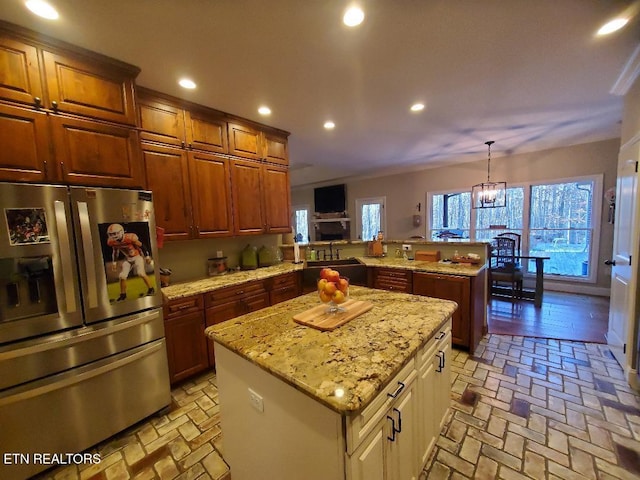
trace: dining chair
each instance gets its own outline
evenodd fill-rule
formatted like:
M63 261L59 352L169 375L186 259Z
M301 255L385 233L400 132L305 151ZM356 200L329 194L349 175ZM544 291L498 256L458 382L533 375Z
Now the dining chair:
M515 256L520 256L521 254L521 234L514 232L504 232L499 234L495 237L504 238L504 237L508 238L512 238L515 242ZM515 262L519 264L519 259Z
M518 239L502 234L494 237L490 251L489 280L490 289L502 283L506 283L510 285L512 299L522 299L523 276L523 272L517 257L519 256Z

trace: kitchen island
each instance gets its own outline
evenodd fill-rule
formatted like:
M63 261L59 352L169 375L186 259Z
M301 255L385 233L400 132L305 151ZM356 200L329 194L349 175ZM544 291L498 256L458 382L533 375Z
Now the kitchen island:
M451 301L351 286L351 298L373 302L372 309L332 332L323 332L295 323L292 316L318 305L318 296L312 293L207 328L206 334L215 341L225 460L229 463L234 480L266 478L291 479L335 479L416 478L432 447L449 404L450 381L448 352L451 344L450 321L457 304Z

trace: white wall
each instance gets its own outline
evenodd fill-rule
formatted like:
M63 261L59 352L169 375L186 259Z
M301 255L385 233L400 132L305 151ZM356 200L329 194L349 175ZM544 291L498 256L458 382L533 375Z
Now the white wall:
M478 161L381 177L346 181L347 197L347 207L350 215L355 215L355 202L356 198L386 196L387 231L385 237L391 239L406 239L413 235L425 235L426 229L425 215L426 207L425 202L426 192L450 189L469 188L473 185L486 180L487 160ZM509 183L517 183L596 174L604 174L603 191L615 185L617 160L620 143L620 138L511 156L492 156L491 178ZM612 254L613 226L607 223L607 209L603 207L601 214L601 226L598 259L598 273L595 287L606 290L610 284L610 269L603 266L603 262ZM292 204L308 204L313 206L313 185L292 189ZM418 202L422 204L421 213L424 224L418 228L412 227L412 217ZM351 239L355 239L355 218L352 219Z

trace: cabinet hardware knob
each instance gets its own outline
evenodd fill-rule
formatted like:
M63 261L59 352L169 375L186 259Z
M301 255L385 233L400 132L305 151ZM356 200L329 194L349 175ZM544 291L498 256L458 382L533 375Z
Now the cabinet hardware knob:
M58 112L58 102L56 101L52 101L52 108L54 112Z
M45 177L49 176L48 175L48 164L46 160L44 160L43 163L43 172Z
M436 340L440 340L445 337L446 333L441 331L436 338Z
M391 398L395 398L401 393L405 386L406 385L402 382L398 381L398 386L394 392L392 393L388 393L387 395Z
M183 141L181 141L181 147L184 148L185 148L185 142Z
M42 104L42 101L40 97L34 97L34 104L36 108L41 108Z

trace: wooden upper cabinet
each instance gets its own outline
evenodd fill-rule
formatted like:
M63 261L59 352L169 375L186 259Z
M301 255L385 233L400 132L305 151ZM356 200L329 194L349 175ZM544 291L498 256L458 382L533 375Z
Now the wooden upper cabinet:
M136 75L132 72L119 70L110 65L105 65L99 61L93 61L88 58L78 58L44 50L42 54L48 97L47 107L59 112L65 112L123 124L136 125L136 116L134 93L134 80Z
M264 233L266 224L264 218L262 207L262 165L255 162L240 160L231 160L232 193L234 221L234 232L236 235L243 234L253 234Z
M266 225L266 231L269 233L287 233L291 231L290 220L290 188L289 173L287 168L268 165L263 165L263 172L262 180L263 188L263 202Z
M192 229L191 196L188 169L188 161L187 152L181 149L163 146L143 144L142 149L146 175L146 188L153 191L154 197L155 219L157 226L164 228L164 240L183 240L192 238L193 234Z
M123 188L140 188L144 186L144 172L140 154L139 136L135 129L122 126L104 124L81 119L61 116L51 116L50 121L56 161L62 171L62 181L70 184L100 186L117 186Z
M287 166L289 165L288 146L288 142L286 136L265 132L263 135L264 140L263 145L264 160L269 162Z
M0 98L6 100L35 106L41 104L43 95L38 58L38 53L36 47L10 37L0 31ZM39 103L36 99L40 99Z
M183 109L165 102L159 101L139 90L137 101L139 114L140 138L143 140L162 143L180 147L184 147L185 143L185 117Z
M231 176L229 160L220 156L197 152L189 152L189 168L191 183L193 212L196 237L201 238L213 238L233 235L233 218L231 198Z
M0 103L0 179L8 181L20 181L37 182L58 180L58 174L55 163L53 163L50 148L50 137L47 117L45 113Z
M228 143L227 124L226 120L219 116L213 114L196 111L186 111L185 115L186 135L189 148L211 152L220 153L228 153Z
M262 137L262 133L258 130L250 126L237 123L229 123L228 124L229 148L229 153L232 154L256 160L262 159L263 142Z

